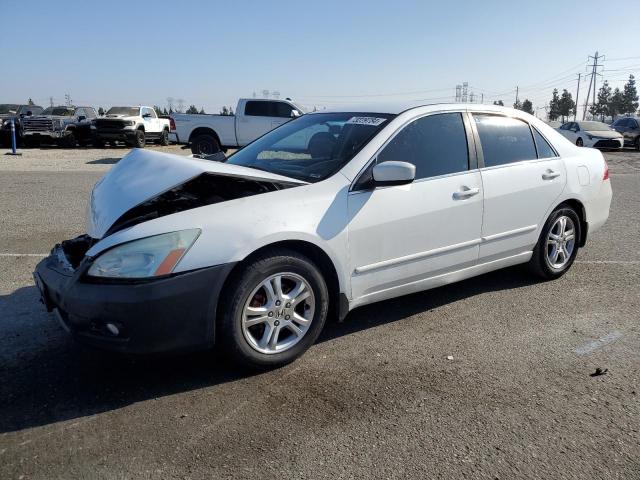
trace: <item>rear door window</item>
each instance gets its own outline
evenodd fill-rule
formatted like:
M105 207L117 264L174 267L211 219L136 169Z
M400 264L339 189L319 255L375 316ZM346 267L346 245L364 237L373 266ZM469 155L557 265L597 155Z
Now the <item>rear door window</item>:
M504 165L525 160L530 160L538 158L531 130L528 124L521 120L509 117L487 114L472 114L478 131L482 149L485 167L490 167Z
M252 116L270 116L270 107L269 102L263 101L248 101L245 106L245 115Z

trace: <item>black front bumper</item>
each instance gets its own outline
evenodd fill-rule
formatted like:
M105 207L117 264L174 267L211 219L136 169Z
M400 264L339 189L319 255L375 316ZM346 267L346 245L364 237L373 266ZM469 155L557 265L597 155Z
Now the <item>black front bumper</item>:
M42 300L49 311L54 311L62 324L77 340L98 347L129 353L154 353L212 347L215 339L215 323L216 309L223 284L234 264L225 264L173 275L159 279L125 283L99 282L85 276L91 261L85 260L75 271L61 260L59 250L54 249L51 255L38 264L34 273L34 279L41 293Z
M94 138L100 140L108 140L133 141L135 138L135 130L115 129L96 129L93 134Z

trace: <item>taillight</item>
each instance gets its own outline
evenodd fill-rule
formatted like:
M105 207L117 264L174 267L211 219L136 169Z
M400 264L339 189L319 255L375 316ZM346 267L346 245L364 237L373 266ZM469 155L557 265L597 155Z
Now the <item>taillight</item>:
M603 158L604 164L604 168L603 181L609 179L609 170L607 162Z
M170 124L170 129L171 131L175 131L176 130L176 126L175 121L172 117L169 118Z

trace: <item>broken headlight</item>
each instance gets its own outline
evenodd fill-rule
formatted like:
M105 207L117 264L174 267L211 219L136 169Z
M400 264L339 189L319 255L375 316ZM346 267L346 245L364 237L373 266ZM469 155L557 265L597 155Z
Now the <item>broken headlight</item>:
M200 233L200 229L191 229L157 235L126 243L111 249L98 256L89 269L88 275L95 277L122 278L145 278L170 274L181 259L193 244Z

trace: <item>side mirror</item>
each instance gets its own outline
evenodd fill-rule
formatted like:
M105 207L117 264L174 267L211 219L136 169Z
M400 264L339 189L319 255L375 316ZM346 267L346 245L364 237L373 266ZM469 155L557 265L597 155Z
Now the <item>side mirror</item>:
M290 116L293 118L295 118L301 116L300 112L296 109L293 109L291 112Z
M408 184L414 181L416 170L415 165L407 162L397 161L387 161L376 165L373 169L373 178L376 186L387 186Z

